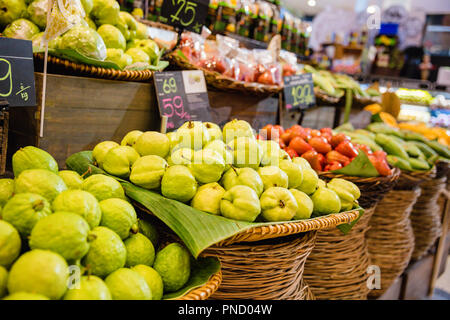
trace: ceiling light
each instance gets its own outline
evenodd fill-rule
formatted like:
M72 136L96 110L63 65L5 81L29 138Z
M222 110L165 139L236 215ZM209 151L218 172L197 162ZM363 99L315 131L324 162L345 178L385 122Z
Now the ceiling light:
M366 13L372 14L376 12L376 7L373 5L372 5L368 7L366 11L368 12Z
M316 5L316 1L314 0L308 0L308 6L313 7Z

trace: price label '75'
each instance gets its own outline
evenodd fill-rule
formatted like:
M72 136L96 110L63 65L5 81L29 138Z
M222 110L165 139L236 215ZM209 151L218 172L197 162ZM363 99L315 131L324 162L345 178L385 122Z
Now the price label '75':
M161 22L173 25L185 29L200 33L201 29L205 22L208 10L209 0L165 0L162 5L160 18Z

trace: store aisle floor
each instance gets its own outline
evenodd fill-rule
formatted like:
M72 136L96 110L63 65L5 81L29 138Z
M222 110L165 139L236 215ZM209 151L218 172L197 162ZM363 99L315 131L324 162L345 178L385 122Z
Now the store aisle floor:
M432 299L435 300L450 300L450 255L448 256L447 257L447 262L446 267L447 265L445 272L437 279L436 286Z

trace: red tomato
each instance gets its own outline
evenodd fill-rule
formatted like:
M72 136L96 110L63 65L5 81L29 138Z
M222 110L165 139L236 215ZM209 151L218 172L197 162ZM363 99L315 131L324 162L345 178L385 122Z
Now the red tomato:
M287 147L285 150L292 159L299 156L298 154L293 148Z
M350 141L342 141L335 149L335 150L346 156L350 158L356 157L358 155L358 151Z
M334 149L335 148L342 142L345 141L350 141L350 138L343 133L340 133L332 137L330 143Z
M313 150L311 150L306 152L301 156L304 158L308 161L312 168L313 169L316 171L322 171L322 167L321 160L319 157L320 154Z
M300 155L301 155L310 150L313 150L313 147L300 137L296 137L292 139L289 144L289 147L293 149Z
M322 137L312 137L308 142L313 148L315 150L320 153L326 154L327 153L331 151L332 149L331 145L327 142L326 138Z

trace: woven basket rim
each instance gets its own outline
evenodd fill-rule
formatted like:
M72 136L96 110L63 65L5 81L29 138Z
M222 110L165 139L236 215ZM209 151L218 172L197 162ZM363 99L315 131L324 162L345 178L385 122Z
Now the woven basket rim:
M200 287L191 290L181 297L174 300L205 300L209 298L214 292L216 292L222 282L222 273L220 269L219 271L212 275L206 283Z
M47 60L48 62L59 66L68 69L98 78L117 80L144 81L152 79L153 75L153 71L149 70L120 70L109 68L98 67L85 64L79 63L66 59L49 55ZM33 53L34 57L43 61L44 59L44 53Z

